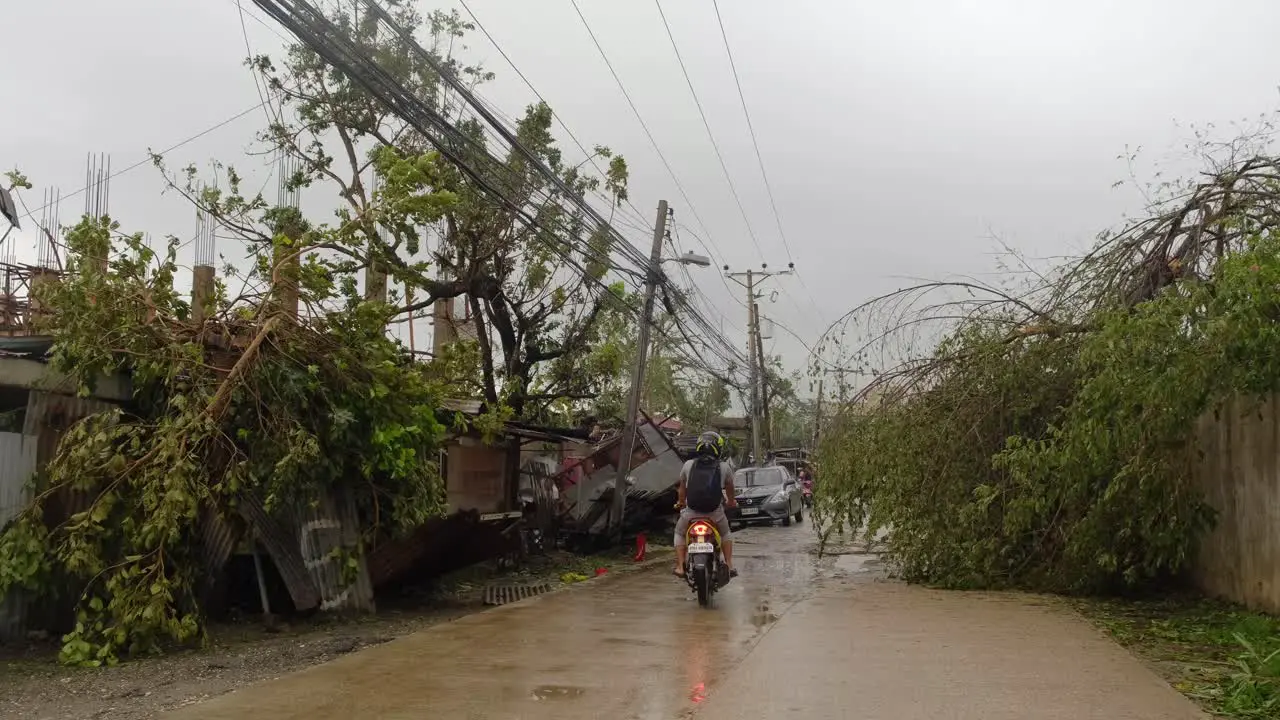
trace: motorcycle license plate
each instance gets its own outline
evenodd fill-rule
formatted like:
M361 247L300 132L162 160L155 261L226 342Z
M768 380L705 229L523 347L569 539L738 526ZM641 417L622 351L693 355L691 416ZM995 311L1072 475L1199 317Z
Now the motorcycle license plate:
M749 516L758 515L760 511L758 508L741 508L741 515L745 516Z
M711 553L715 550L713 544L704 542L697 542L690 544L688 549L690 553Z

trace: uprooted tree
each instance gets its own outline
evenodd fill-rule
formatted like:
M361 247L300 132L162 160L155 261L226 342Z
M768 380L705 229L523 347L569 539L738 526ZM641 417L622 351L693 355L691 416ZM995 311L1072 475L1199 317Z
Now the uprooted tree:
M1259 397L1280 388L1280 160L1255 156L1216 169L1202 182L1180 189L1146 218L1103 240L1089 255L1027 287L1002 289L965 281L916 287L870 302L851 313L865 334L846 344L849 358L873 378L827 429L820 447L822 477L817 509L833 528L888 532L887 552L906 579L954 587L1021 587L1068 592L1119 591L1167 579L1181 572L1213 518L1191 476L1197 421L1232 397ZM912 343L932 345L932 352L915 352ZM921 300L942 292L945 300Z

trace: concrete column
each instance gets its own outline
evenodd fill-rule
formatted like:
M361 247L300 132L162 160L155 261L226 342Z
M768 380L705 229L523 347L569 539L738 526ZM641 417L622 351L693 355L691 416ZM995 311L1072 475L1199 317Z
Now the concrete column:
M34 268L31 272L29 283L28 314L25 323L28 333L34 332L33 327L37 318L45 312L43 305L38 296L39 290L46 285L57 281L59 274L56 270L44 268Z
M298 276L300 272L300 257L296 255L293 248L276 244L273 255L273 262L277 268L277 281L274 290L275 300L281 311L292 317L297 317L299 311Z
M386 302L388 295L388 282L387 275L378 263L374 262L365 270L365 299L371 301Z
M208 265L196 265L193 269L192 308L193 319L198 323L202 323L206 319L211 308L215 285L215 267Z

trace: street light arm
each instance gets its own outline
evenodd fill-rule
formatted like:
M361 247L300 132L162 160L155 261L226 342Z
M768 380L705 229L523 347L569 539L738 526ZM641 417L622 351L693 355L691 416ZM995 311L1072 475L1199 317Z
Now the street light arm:
M679 257L673 258L664 258L660 260L661 263L672 262L676 262L685 265L691 265L699 267L708 267L712 264L708 257L697 254L690 251Z

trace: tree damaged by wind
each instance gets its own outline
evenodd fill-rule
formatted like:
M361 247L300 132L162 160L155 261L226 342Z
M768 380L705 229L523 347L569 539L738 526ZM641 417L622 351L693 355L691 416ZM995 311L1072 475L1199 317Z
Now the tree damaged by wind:
M583 164L608 163L597 177L564 162L550 133L551 113L545 105L533 105L515 126L522 144L557 174L553 183L520 151L494 159L480 124L460 117L442 149L311 50L297 45L279 65L259 56L249 61L270 92L264 150L298 159L281 184L290 192L331 191L340 201L332 220L318 223L287 203L269 203L229 165L171 171L155 157L173 189L247 249L247 266L226 264L206 302L193 307L174 286L179 242L173 238L160 254L107 218L85 218L66 238L74 263L65 279L42 292L54 365L88 384L105 372L130 375L136 398L127 408L88 417L70 428L37 483L36 499L0 536L0 595L17 586L37 595L74 589L78 621L64 640L62 660L92 666L202 637L200 529L206 513L236 524L239 506L251 502L271 513L339 494L355 505L365 545L420 526L446 509L437 458L446 433L439 411L447 397L480 397L490 401L471 425L491 436L509 418L531 420L597 393L603 378L618 374L619 355L587 352L603 339L603 321L626 309L618 284L596 292L610 268L611 236L582 216L581 197L602 188L612 209L626 197L626 165L603 147ZM387 332L440 299L464 297L477 321L477 341L449 344L423 364ZM408 54L403 42L348 18L335 18L354 41L447 116L462 115L430 65ZM401 24L426 23L437 59L481 82L488 74L457 66L446 49L469 28L453 14L418 15L397 5ZM71 493L92 498L83 510L58 518L53 499ZM503 189L496 199L485 185Z
M555 401L593 398L596 390L576 365L597 335L595 328L602 314L622 311L618 287L604 288L615 237L608 226L594 222L584 198L601 193L612 214L627 197L627 163L602 145L576 166L566 163L551 131L554 114L544 102L530 106L520 118L496 128L467 112L471 99L462 92L493 78L492 73L457 60L466 33L474 28L453 12L434 11L422 17L410 3L356 4L356 11L322 15L308 3L293 3L291 14L269 3L267 9L302 39L279 64L261 55L248 61L282 103L272 128L268 141L303 159L298 185L327 181L337 184L352 216L363 217L378 193L395 192L399 175L381 175L382 186L373 191L360 179L370 164L361 151L369 144L411 159L435 147L448 162L433 190L452 193L456 200L434 224L366 216L362 229L367 253L360 262L401 282L407 291L397 311L401 318L429 308L438 300L464 297L476 325L480 372L477 389L490 406L506 405L514 416L534 421ZM398 258L400 252L425 255L426 263L411 267ZM422 30L431 40L425 48L413 39ZM379 226L389 237L380 241Z
M845 352L850 365L870 376L823 438L820 453L823 478L817 511L842 526L888 532L888 551L906 579L955 587L1018 587L1067 592L1113 591L1158 582L1182 572L1214 515L1191 480L1190 463L1197 420L1232 397L1260 397L1280 386L1280 237L1280 165L1273 156L1257 155L1228 161L1150 208L1149 216L1100 241L1089 255L1045 273L1022 264L1023 282L997 288L974 281L924 284L857 307L827 335L826 344Z

